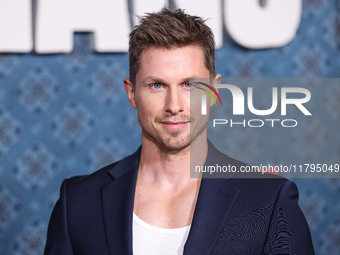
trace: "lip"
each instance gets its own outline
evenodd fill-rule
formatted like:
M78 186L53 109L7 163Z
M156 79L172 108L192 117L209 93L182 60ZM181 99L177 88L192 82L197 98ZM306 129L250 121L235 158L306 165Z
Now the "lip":
M173 122L169 121L163 121L165 122L161 122L166 129L173 130L180 130L186 127L189 123L188 121Z

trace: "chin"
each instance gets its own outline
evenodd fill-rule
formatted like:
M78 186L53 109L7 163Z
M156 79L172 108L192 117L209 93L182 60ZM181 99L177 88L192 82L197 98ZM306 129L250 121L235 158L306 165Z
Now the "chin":
M190 138L187 138L173 137L161 141L161 146L166 150L170 152L174 152L175 153L183 150L189 147L190 145Z

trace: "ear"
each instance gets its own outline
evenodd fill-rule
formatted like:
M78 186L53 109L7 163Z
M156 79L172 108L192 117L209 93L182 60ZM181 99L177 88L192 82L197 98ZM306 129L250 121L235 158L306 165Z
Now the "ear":
M124 78L124 88L127 94L128 98L128 99L130 103L133 108L136 108L135 96L134 89L133 85L130 80L126 78L125 80Z
M221 84L221 74L217 74L214 79L214 84Z
M217 84L221 84L221 74L217 74L214 78L212 86L216 87L213 85ZM214 103L211 99L210 103L210 107L214 105ZM215 92L213 95L216 101L217 99L218 101L217 95L216 97ZM215 88L217 92L218 92L218 88Z

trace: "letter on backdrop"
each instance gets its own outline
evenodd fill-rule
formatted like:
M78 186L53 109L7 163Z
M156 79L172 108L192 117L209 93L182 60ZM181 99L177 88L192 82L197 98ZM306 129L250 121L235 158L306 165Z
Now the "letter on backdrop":
M33 46L32 25L32 4L31 0L1 0L0 3L0 53L3 52L15 53L20 52L28 52L32 51Z
M126 1L98 0L56 0L42 1L38 1L37 10L36 43L35 48L37 53L48 53L71 52L73 48L73 32L93 32L94 38L94 50L98 52L126 52L128 48L128 34L130 31L130 24L128 6Z
M302 9L302 0L263 0L264 6L260 6L260 0L224 0L224 13L225 25L230 35L236 42L244 47L254 49L276 47L280 47L285 45L294 39L297 30L300 22Z

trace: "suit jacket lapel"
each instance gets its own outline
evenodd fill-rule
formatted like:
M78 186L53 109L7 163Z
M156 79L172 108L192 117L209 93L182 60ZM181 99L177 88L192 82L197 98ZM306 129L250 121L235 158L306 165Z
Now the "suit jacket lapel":
M184 247L184 255L189 255L210 254L227 218L240 190L239 188L229 182L227 178L211 179L213 178L203 178L201 184L191 227L187 241ZM213 145L209 142L208 156L205 164L206 166L219 164L220 166L227 165L230 158L215 149Z
M198 197L194 215L189 235L184 248L184 255L189 255L210 254L217 238L228 216L234 202L239 192L239 188L229 183L224 179L202 179L202 181Z
M102 188L101 193L103 218L109 254L121 254L132 255L132 221L135 189L137 177L140 152L140 148L138 151L121 161L110 170L109 173L113 178L112 182Z

